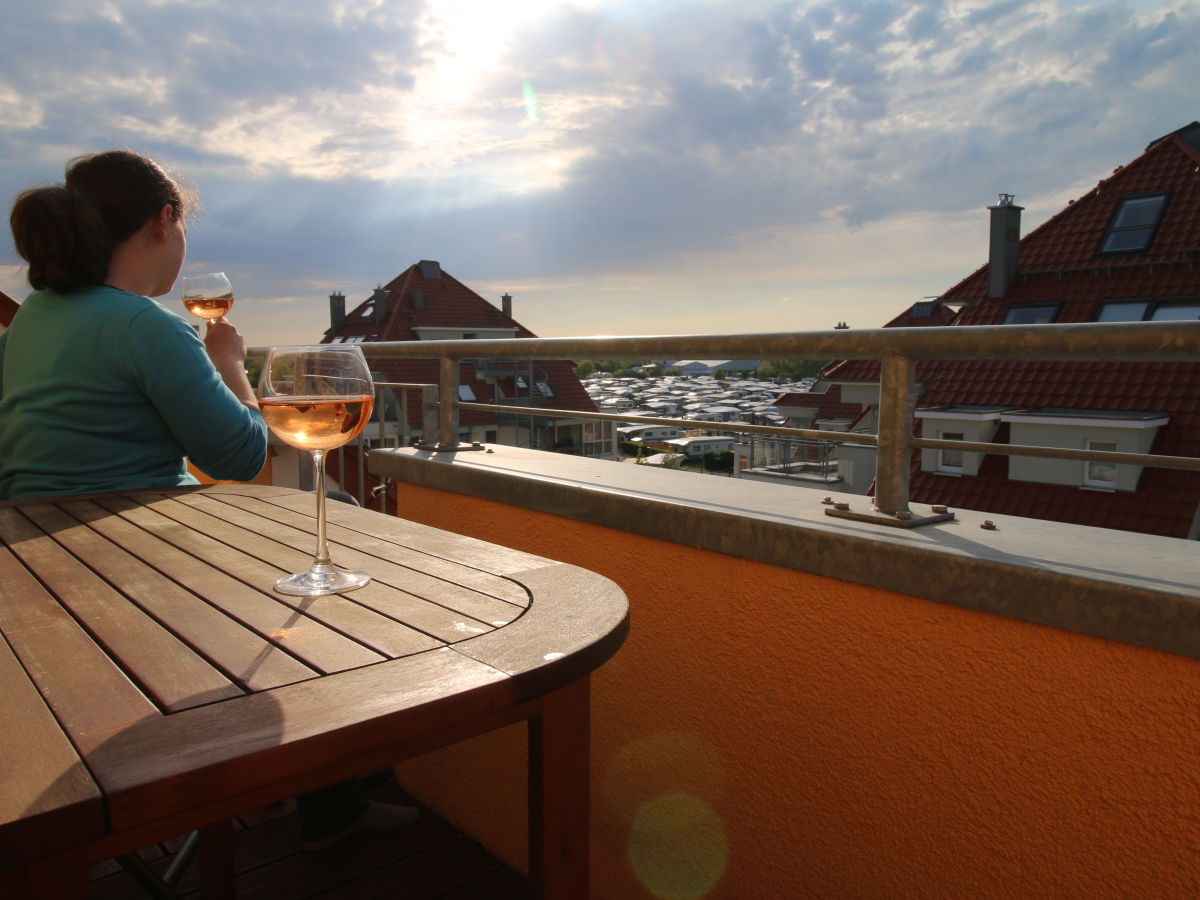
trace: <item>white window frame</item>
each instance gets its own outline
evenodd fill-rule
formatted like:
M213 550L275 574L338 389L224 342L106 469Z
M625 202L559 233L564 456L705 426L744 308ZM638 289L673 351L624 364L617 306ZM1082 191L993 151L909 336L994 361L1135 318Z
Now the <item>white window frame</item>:
M937 471L942 473L959 475L963 474L964 451L958 450L949 450L938 448ZM965 433L938 429L938 440L965 440ZM947 461L947 454L957 454L958 463L953 463Z
M1117 464L1089 460L1084 462L1083 486L1088 488L1115 492L1117 488ZM1085 449L1100 451L1117 451L1119 447L1117 441L1104 439L1088 439L1085 444ZM1100 471L1111 472L1111 478L1096 477Z

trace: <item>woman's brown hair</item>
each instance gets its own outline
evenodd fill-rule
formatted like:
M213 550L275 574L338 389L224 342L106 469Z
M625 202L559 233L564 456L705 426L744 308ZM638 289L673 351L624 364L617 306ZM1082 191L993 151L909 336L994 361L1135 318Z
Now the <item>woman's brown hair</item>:
M152 160L127 150L114 150L75 158L68 163L64 184L26 190L16 197L10 219L16 249L28 263L28 280L32 287L66 293L104 283L115 248L141 229L148 219L169 204L176 220L190 212L194 197Z

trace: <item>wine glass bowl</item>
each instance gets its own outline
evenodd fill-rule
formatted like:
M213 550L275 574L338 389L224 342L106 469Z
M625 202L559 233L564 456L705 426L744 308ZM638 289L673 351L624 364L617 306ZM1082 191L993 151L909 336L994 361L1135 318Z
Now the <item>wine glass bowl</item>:
M201 274L184 276L182 280L182 298L184 306L190 313L203 319L218 320L230 311L234 302L234 295L230 282L223 272Z
M310 570L280 578L273 587L281 593L298 596L322 596L356 589L370 582L369 574L337 568L330 559L326 537L324 474L325 453L356 438L370 418L374 402L374 386L362 349L349 344L270 348L261 374L258 391L260 408L268 427L283 442L312 454L314 487L317 497L317 548Z

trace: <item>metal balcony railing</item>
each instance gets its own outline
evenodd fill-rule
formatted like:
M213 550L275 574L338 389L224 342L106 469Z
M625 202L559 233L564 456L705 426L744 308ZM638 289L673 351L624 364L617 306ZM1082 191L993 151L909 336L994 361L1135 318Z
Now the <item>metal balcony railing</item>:
M878 434L844 433L761 425L737 424L739 432L867 445L878 449L874 501L879 516L908 519L910 457L913 449L938 449L1117 463L1200 472L1200 458L920 438L912 435L916 392L915 367L922 360L1106 361L1200 362L1200 321L936 327L746 334L457 340L361 343L368 359L439 359L440 367L435 401L433 386L393 385L398 388L423 388L423 445L445 451L459 450L458 411L465 409L499 411L498 405L461 401L458 396L460 362L465 359L514 360L575 359L734 358L826 360L873 359L881 362ZM540 417L586 419L729 430L731 424L504 404L504 412Z

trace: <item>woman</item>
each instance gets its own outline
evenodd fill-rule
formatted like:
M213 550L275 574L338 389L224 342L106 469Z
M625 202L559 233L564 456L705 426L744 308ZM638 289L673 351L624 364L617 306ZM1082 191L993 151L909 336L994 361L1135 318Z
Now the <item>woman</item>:
M0 499L197 483L186 469L185 456L212 478L246 480L257 475L266 458L266 428L244 368L245 343L228 321L209 322L203 342L187 322L151 299L171 291L186 253L185 220L194 205L192 196L151 160L129 151L111 151L77 158L67 165L65 184L28 190L17 196L10 218L16 249L28 263L28 278L33 290L0 340Z
M0 341L0 499L96 492L197 483L186 469L185 456L213 479L245 480L256 476L266 459L266 428L244 368L246 348L242 337L228 321L209 321L203 343L188 322L150 299L171 292L186 253L185 219L195 203L191 195L151 160L129 151L111 151L77 158L68 164L65 185L26 190L16 198L10 220L17 250L27 261L31 292ZM365 800L355 779L297 797L302 847L320 850L349 836L393 830L416 819L416 809Z

